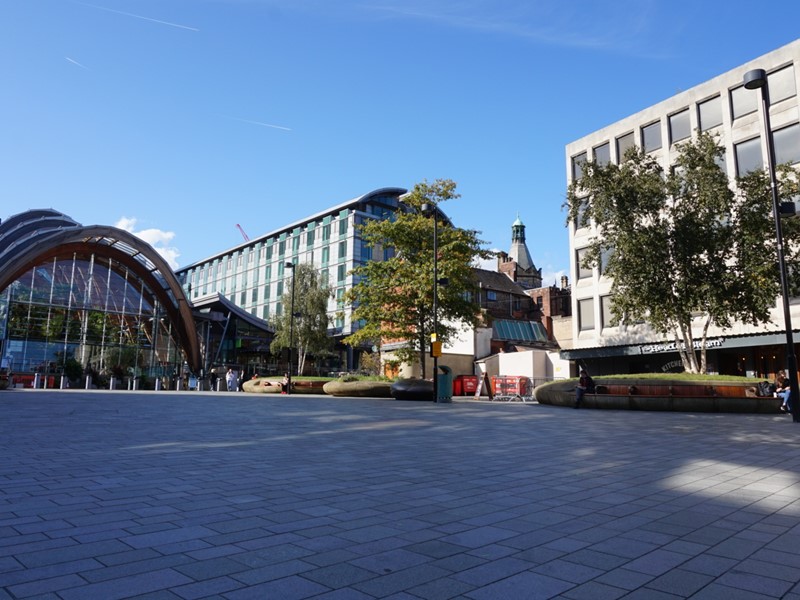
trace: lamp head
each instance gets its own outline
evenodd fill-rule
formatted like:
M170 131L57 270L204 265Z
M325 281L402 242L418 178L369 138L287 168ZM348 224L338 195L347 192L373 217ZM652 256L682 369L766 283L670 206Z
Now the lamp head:
M767 78L765 70L761 69L754 69L745 73L743 80L745 88L750 90L760 88L767 84Z
M295 266L294 263L290 262L286 262L285 264L285 268L294 269Z

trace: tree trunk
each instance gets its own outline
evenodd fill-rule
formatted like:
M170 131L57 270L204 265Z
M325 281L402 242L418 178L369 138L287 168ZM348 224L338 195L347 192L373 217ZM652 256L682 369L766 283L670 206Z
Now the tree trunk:
M424 324L420 323L419 346L419 355L421 370L421 378L426 380L426 372L425 349L425 335Z

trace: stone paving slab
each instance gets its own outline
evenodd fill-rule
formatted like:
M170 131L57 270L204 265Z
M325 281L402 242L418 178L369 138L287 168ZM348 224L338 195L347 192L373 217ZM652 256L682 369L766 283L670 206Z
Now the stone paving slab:
M610 598L779 599L800 600L800 430L787 416L575 410L549 406L463 401L446 404L371 399L210 393L7 390L0 393L0 599L75 600L307 599L439 599Z

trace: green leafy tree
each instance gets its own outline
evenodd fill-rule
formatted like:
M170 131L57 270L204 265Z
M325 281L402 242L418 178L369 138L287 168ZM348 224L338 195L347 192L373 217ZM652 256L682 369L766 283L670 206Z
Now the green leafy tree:
M452 180L437 180L432 183L420 182L402 199L410 210L398 212L392 219L369 221L360 228L364 244L375 248L374 257L382 257L384 248L392 248L395 254L386 260L372 260L354 269L356 283L348 294L347 300L354 306L354 318L364 325L344 342L352 345L371 344L381 341L406 342L397 353L402 361L411 362L419 356L423 379L426 375L424 358L429 336L433 329L433 216L424 214L421 207L426 203L438 208L441 203L459 198ZM477 231L457 228L439 214L437 242L437 277L448 281L438 286L438 340L446 343L456 332L455 324L477 324L479 310L473 299L477 286L471 266L475 258L489 258L493 253L483 249Z
M596 226L584 258L590 266L602 265L603 273L612 279L612 314L623 325L646 320L654 330L675 340L685 371L696 373L706 371L706 338L709 326L729 327L734 320L754 324L766 322L780 292L769 186L764 171L752 172L733 188L719 164L725 152L712 135L703 133L680 147L674 166L666 174L658 161L638 148L629 149L621 164L584 163L582 177L570 185L568 192L569 217L587 219ZM797 194L797 174L790 169L781 168L782 194ZM797 226L791 223L786 229L796 259ZM695 323L699 325L699 340L695 340ZM694 342L699 341L699 360Z
M293 334L293 341L298 353L297 374L302 374L308 354L317 355L329 351L332 343L327 331L330 319L327 311L328 301L332 295L331 287L323 283L317 270L311 264L296 264L293 275L296 280L287 282L288 295L285 292L283 302L284 310L276 323L276 333L270 348L273 353L277 353L286 348L290 348L290 334ZM292 306L296 315L292 331L291 312Z

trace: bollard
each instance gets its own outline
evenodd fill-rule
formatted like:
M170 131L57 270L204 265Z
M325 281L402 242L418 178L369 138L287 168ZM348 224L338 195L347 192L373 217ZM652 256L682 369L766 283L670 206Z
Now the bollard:
M85 384L85 389L91 389L92 382L91 377L91 375L86 375Z
M60 389L67 389L68 387L67 379L65 375L62 375L60 379Z
M162 382L160 377L157 377L155 380L155 389L156 391L160 391L162 388Z
M182 387L182 381L179 377L176 381L176 391L181 391Z
M40 375L39 373L35 373L34 377L33 386L34 389L38 389L40 386Z
M115 390L116 388L116 379L113 375L109 380L109 390Z
M138 377L134 377L132 381L132 388L134 391L138 391L139 387L139 379Z

